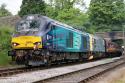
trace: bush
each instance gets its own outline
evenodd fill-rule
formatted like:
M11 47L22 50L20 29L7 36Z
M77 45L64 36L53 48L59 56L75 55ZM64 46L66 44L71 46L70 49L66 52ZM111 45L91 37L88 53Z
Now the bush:
M7 56L8 50L10 50L10 46L11 36L12 31L13 33L13 28L8 26L1 26L0 29L0 66L4 66L9 65L10 60L11 62L11 57L9 57L8 54Z

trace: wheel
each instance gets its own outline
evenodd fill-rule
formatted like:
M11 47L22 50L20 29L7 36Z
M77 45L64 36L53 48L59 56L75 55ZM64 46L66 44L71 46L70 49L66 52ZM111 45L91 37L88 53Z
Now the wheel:
M79 62L82 62L83 60L83 58L81 54L79 56Z
M29 55L27 55L26 54L25 59L24 63L25 61L25 66L30 67L32 66L30 65L29 64L29 58L30 60Z
M47 61L46 66L50 67L52 64L52 60L50 56Z

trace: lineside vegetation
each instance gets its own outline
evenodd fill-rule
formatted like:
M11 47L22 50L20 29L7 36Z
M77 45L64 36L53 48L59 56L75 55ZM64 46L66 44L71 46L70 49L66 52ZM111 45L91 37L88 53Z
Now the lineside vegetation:
M0 66L5 66L9 65L9 64L11 61L11 57L8 57L7 55L8 51L10 48L10 44L11 36L10 36L13 31L13 28L9 26L1 26L0 29Z

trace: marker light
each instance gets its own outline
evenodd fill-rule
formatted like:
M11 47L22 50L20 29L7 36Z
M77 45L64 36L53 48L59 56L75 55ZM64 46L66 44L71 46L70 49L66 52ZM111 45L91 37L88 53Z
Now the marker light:
M41 45L41 42L35 42L34 44L34 48L33 46L34 50L38 49L38 46Z
M40 42L35 42L34 45L40 45L42 43Z

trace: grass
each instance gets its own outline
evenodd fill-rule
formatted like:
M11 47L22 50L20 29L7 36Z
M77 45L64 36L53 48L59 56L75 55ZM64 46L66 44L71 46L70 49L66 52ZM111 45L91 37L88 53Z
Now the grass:
M13 31L13 27L7 26L0 26L0 66L8 66L11 61L11 57L10 57L7 55L8 51L9 49L10 51L10 44L11 38L11 34Z
M121 75L114 83L125 83L125 73L124 75L125 72L121 72L120 71Z

